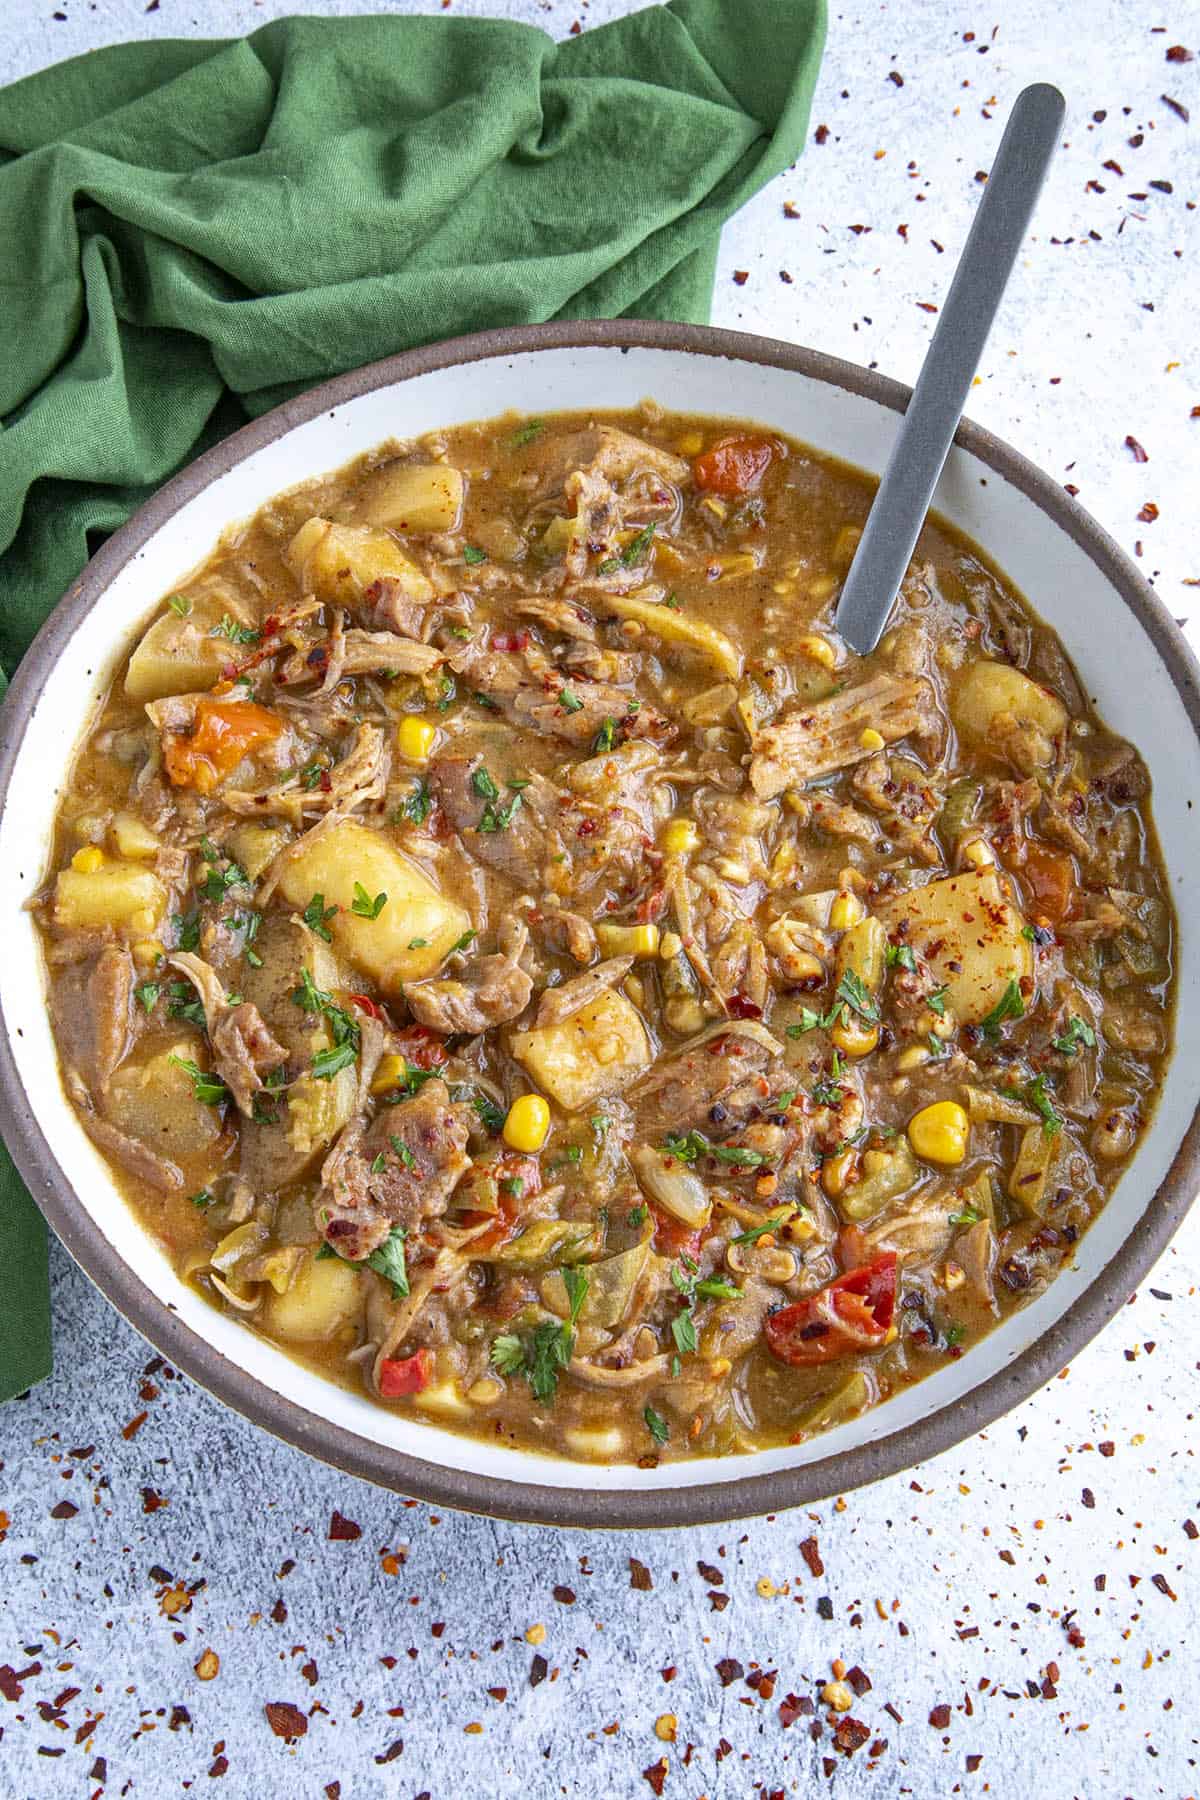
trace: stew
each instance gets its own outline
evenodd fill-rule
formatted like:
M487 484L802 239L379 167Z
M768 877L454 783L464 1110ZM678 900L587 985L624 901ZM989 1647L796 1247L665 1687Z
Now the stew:
M649 402L636 414L496 420L392 445L271 501L166 598L132 649L80 749L57 822L52 876L38 902L65 1086L119 1186L187 1281L303 1361L389 1405L489 1439L601 1461L651 1461L795 1442L856 1415L957 1356L1053 1279L1123 1172L1149 1119L1171 1041L1173 920L1142 760L1097 719L1062 647L978 549L930 520L879 651L859 660L838 641L832 611L872 493L868 479L763 428L667 414Z

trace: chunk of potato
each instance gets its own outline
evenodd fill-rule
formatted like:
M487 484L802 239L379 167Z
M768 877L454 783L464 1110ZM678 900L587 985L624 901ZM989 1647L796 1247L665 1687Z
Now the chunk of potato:
M57 876L53 909L54 923L68 929L110 929L133 937L151 936L160 921L167 905L167 891L152 870L136 863L107 859L97 871L87 873L67 866Z
M421 604L434 599L434 587L418 566L409 559L388 531L373 526L341 525L316 516L305 523L288 546L287 559L305 588L324 600L352 606L375 581L385 578L398 582L405 596Z
M1065 707L1056 696L1010 665L983 659L970 664L955 682L951 697L951 714L957 730L967 741L983 746L990 742L997 747L1006 717L1026 734L1039 733L1048 741L1063 731L1068 717Z
M289 833L283 828L245 822L235 826L224 840L223 847L252 880L257 880L288 840Z
M183 1038L166 1049L142 1058L132 1057L112 1077L105 1100L105 1112L111 1123L155 1152L172 1160L185 1160L211 1152L222 1130L219 1110L196 1099L192 1079L171 1057L195 1058L196 1040Z
M376 469L364 482L355 507L355 516L365 523L402 533L452 532L459 526L465 493L465 478L460 470L448 464L422 464L393 462Z
M568 1111L576 1111L603 1094L615 1094L630 1084L651 1061L652 1051L645 1025L631 1002L618 992L607 988L581 1009L558 1024L515 1034L509 1043L512 1054L544 1091Z
M907 921L907 941L930 965L939 984L946 987L945 1004L962 1024L978 1024L1000 1002L1010 982L1029 983L1033 967L1031 944L1022 936L1024 919L1009 901L994 867L944 878L877 902L876 913L890 933Z
M321 834L285 863L279 886L289 903L302 910L314 894L322 894L326 905L339 908L327 923L338 951L374 979L387 994L398 995L404 982L430 976L472 924L466 911L440 894L431 881L384 837L352 820L344 820ZM381 891L388 897L377 918L367 919L352 912L356 882L374 899Z
M143 820L133 813L123 811L117 813L112 821L111 834L113 845L120 857L135 861L154 860L160 847L160 839Z
M230 661L231 648L228 637L212 633L226 615L244 627L253 623L249 612L224 591L188 597L191 611L183 615L169 608L149 626L129 661L124 685L127 696L136 702L146 702L172 695L207 690L219 680L222 668Z
M364 1303L362 1277L359 1271L335 1257L319 1258L307 1253L291 1285L283 1293L269 1292L262 1317L266 1331L291 1340L328 1341L343 1328L357 1323Z

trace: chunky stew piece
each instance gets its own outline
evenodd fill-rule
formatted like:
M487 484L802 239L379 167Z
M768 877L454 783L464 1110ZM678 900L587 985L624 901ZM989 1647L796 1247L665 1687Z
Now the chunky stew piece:
M186 1280L294 1356L393 1408L518 1446L619 1463L741 1452L830 1429L953 1359L1052 1280L1119 1179L1150 1117L1171 1039L1173 921L1140 758L1096 719L1060 645L980 554L935 520L928 525L879 651L858 660L837 639L833 608L872 493L865 479L759 427L667 415L649 404L637 415L502 420L392 445L275 500L225 538L145 628L78 755L40 908L63 1079L85 1130Z

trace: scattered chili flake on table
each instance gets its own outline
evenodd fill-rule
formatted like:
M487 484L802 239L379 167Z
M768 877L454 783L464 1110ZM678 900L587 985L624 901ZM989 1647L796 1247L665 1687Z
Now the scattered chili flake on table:
M360 1538L362 1534L361 1527L355 1522L347 1518L335 1509L331 1517L328 1534L329 1541L354 1541Z
M1130 450L1136 463L1143 464L1149 461L1148 454L1139 441L1131 435L1127 434L1124 441L1126 448Z
M654 1585L651 1572L647 1566L635 1557L629 1556L630 1587L640 1591L651 1591Z
M264 1711L272 1731L276 1736L288 1739L293 1739L306 1735L308 1728L308 1718L297 1706L287 1702L269 1702L264 1704Z
M947 1729L950 1723L951 1713L950 1705L942 1703L933 1708L929 1714L929 1724L936 1729L941 1730Z

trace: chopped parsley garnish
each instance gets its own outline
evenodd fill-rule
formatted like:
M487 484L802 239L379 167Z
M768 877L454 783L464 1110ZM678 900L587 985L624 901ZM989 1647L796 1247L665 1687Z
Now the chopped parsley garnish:
M612 751L615 745L616 731L616 722L611 718L606 717L603 721L592 742L591 749L594 754L602 754Z
M639 1229L645 1222L648 1210L645 1204L638 1204L627 1213L626 1223L632 1228Z
M568 689L564 687L558 695L558 702L568 714L572 714L583 710L583 702Z
M943 1334L944 1344L951 1349L955 1347L965 1338L965 1326L955 1323L946 1328Z
M310 899L302 914L304 922L314 933L328 943L332 942L332 936L327 927L326 921L337 913L338 907L334 905L326 908L323 894L315 893Z
M1078 1016L1072 1016L1063 1034L1052 1039L1053 1048L1061 1054L1069 1057L1075 1055L1081 1045L1090 1049L1097 1046L1097 1038L1094 1029L1083 1019Z
M313 759L299 771L301 784L306 792L311 792L316 789L328 771L328 764L318 759Z
M463 560L467 565L478 565L488 561L488 555L483 549L473 545L464 545Z
M1017 1020L1023 1017L1026 1010L1019 985L1015 979L1010 979L1001 998L980 1023L980 1029L987 1038L999 1037L1001 1024L1009 1020Z
M186 914L174 914L171 921L176 933L177 941L176 948L186 951L196 951L200 946L200 915L198 909L194 909Z
M487 1093L479 1090L456 1089L453 1096L456 1100L463 1094L474 1107L486 1130L493 1136L498 1136L502 1131L506 1114Z
M203 881L197 884L197 893L205 900L212 903L218 903L231 887L251 887L249 878L236 862L228 861L223 870L219 865L223 852L205 836L201 841L201 850L207 865L207 872Z
M190 1197L190 1204L199 1209L205 1209L215 1203L215 1196L209 1188L203 1188Z
M838 1022L844 1009L842 1001L837 1001L829 1011L823 1015L807 1007L802 1007L799 1021L785 1026L785 1033L789 1038L798 1039L814 1029L829 1029Z
M879 1010L861 979L853 970L847 969L843 974L836 990L836 997L843 1001L866 1022L872 1024L877 1023L879 1019Z
M576 1325L589 1288L589 1278L584 1270L564 1266L561 1271L568 1299L569 1315L564 1323L542 1322L526 1335L502 1334L493 1340L490 1355L491 1365L503 1374L520 1375L527 1380L536 1399L543 1405L553 1402L561 1370L569 1364L574 1349Z
M521 1198L524 1191L524 1177L504 1177L500 1182L500 1188L514 1198Z
M689 1164L695 1162L698 1157L709 1154L710 1144L706 1137L693 1129L686 1134L667 1133L665 1140L665 1152L677 1161Z
M437 710L443 713L447 711L454 702L457 696L456 682L449 675L443 674L439 677L438 688L439 697L436 703Z
M731 1299L740 1297L742 1290L734 1284L721 1277L712 1277L703 1279L696 1283L695 1292L698 1297L721 1299Z
M206 1019L204 1007L192 983L186 979L167 983L168 1017L186 1022L201 1028L205 1027Z
M409 940L407 948L411 950L428 947L430 941L424 938L419 937Z
M669 1426L662 1416L656 1412L652 1406L646 1405L643 1416L648 1431L655 1443L661 1446L669 1441L670 1434Z
M376 1174L381 1173L386 1166L387 1159L385 1152L379 1152L370 1165L370 1169L371 1173Z
M365 1260L366 1266L380 1275L390 1284L393 1299L400 1299L408 1296L410 1290L406 1264L405 1245L406 1232L403 1227L394 1226L387 1240L373 1251Z
M180 1068L191 1079L195 1098L203 1104L214 1106L222 1104L229 1099L229 1091L223 1080L214 1073L200 1069L193 1060L181 1057L172 1052L168 1057L169 1063Z
M510 448L521 448L535 441L544 431L546 427L545 420L540 418L534 418L527 421L520 426L509 436L507 443Z
M693 1314L689 1309L679 1313L672 1322L672 1335L680 1356L696 1352L698 1342Z
M917 965L914 953L909 945L901 944L888 944L886 952L886 966L899 966L912 973L917 973Z
M1040 1073L1034 1080L1027 1084L1023 1091L1023 1096L1027 1102L1041 1117L1043 1133L1048 1137L1053 1137L1061 1131L1062 1119L1056 1110L1047 1089L1047 1079L1045 1073Z
M948 1222L955 1226L969 1226L979 1223L983 1216L974 1207L968 1206L961 1211L948 1214Z
M629 568L639 565L644 559L655 536L656 524L652 522L637 533L623 549L615 556L607 558L598 565L598 574L605 575L616 573L622 568Z
M943 1017L945 1013L945 995L948 989L944 986L929 994L926 998L926 1004L938 1017Z
M473 773L471 777L471 785L475 793L481 798L488 801L494 801L500 798L500 790L485 765L481 764Z
M422 779L418 779L401 809L402 816L418 826L424 824L428 817L432 808L432 801L427 783Z
M241 625L226 613L218 624L210 630L209 636L216 638L223 638L236 645L245 646L258 642L260 634L258 630Z
M477 936L477 932L472 928L463 933L447 953L447 955L464 952L468 949Z
M243 932L243 953L249 965L253 968L263 967L263 959L252 947L262 923L262 915L252 909L232 916L230 923Z
M488 834L500 832L509 828L521 804L521 794L518 790L512 794L510 799L503 805L498 807L491 800L487 803L481 816L477 829L482 833Z
M752 1149L734 1146L713 1145L710 1153L719 1161L730 1165L742 1167L758 1167L767 1160L765 1154Z
M313 1058L311 1071L314 1078L321 1080L330 1080L343 1069L353 1064L357 1056L357 1048L355 1044L347 1040L317 1052Z
M730 1241L734 1244L740 1245L756 1243L763 1236L780 1230L790 1216L790 1213L775 1216L734 1236Z
M147 1014L153 1011L162 991L161 984L145 980L134 988L135 998Z
M386 892L380 892L372 898L362 884L356 881L353 885L353 894L351 910L354 915L371 920L376 920L387 903L388 897Z
M167 597L167 606L180 617L188 617L192 610L192 603L190 599L178 592Z
M393 1133L388 1135L391 1147L398 1159L404 1167L410 1169L415 1167L416 1161L414 1154L408 1145L398 1134Z

